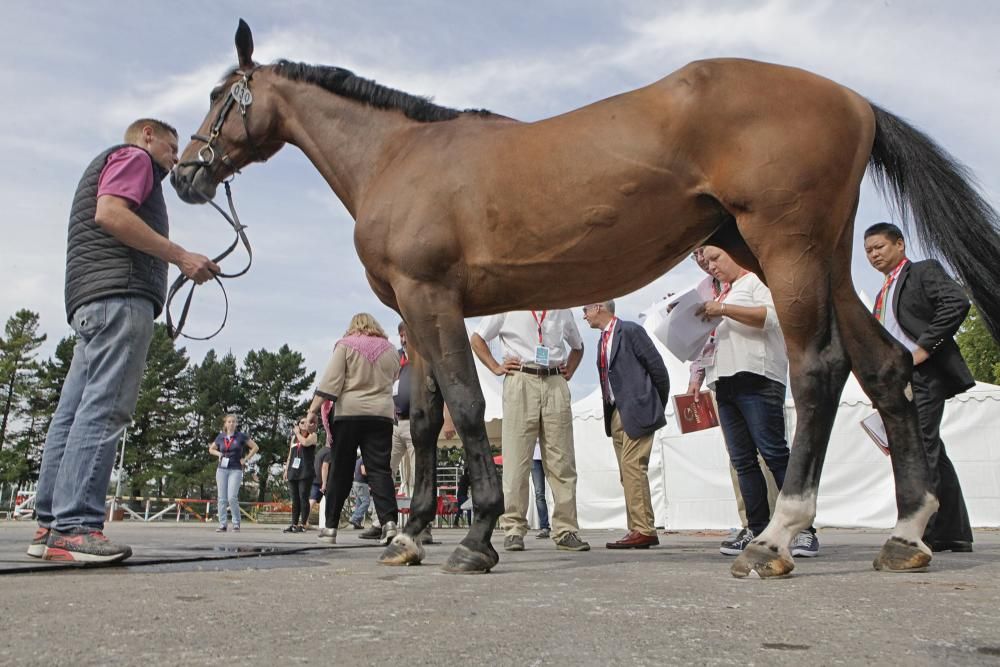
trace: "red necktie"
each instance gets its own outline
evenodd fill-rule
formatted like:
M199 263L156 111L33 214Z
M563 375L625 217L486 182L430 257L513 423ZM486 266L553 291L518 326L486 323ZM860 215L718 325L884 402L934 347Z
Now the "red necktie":
M603 395L606 402L610 402L611 398L611 392L608 377L607 348L607 344L610 331L606 330L602 332L599 347L599 372Z

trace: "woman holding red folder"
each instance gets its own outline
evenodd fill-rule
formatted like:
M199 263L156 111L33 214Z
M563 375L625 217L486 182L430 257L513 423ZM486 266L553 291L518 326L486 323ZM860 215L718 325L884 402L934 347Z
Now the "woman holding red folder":
M784 404L788 362L782 333L779 327L770 291L755 274L742 268L723 250L714 246L704 246L703 253L709 272L724 286L715 298L705 302L699 312L705 319L719 319L715 334L715 350L701 357L708 385L715 391L720 421L731 462L736 471L747 514L748 526L734 537L723 541L719 552L728 555L738 555L766 528L770 515L765 478L757 458L758 452L772 473L779 490L783 484L789 453L785 432ZM791 546L792 555L808 557L818 555L819 543L812 528L797 535Z

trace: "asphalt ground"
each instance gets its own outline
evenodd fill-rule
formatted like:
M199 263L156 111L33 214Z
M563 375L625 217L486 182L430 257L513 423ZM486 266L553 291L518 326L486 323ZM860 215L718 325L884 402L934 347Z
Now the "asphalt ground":
M503 553L501 536L494 539L502 560L491 574L472 576L446 575L439 570L465 530L437 529L422 567L388 567L375 563L381 549L357 538L357 530L341 530L337 546L319 546L313 533L283 535L279 526L244 525L241 534L216 534L212 524L116 523L106 529L110 538L133 545L135 556L120 567L85 569L46 564L22 555L35 527L27 522L1 522L0 527L0 611L6 624L0 639L0 664L141 665L367 665L389 661L415 665L676 665L832 665L837 664L1000 665L1000 530L977 530L974 554L938 553L926 573L892 574L875 572L870 565L888 531L820 530L821 556L798 560L793 576L780 580L736 580L728 574L730 559L717 553L722 533L663 533L660 546L646 551L608 551L603 543L622 537L620 532L582 531L594 549L585 553L558 552L551 541L527 538L524 553Z

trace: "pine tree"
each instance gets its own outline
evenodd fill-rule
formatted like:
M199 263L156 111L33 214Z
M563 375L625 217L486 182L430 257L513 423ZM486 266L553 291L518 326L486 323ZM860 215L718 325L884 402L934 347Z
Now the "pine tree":
M274 468L286 458L293 425L296 420L304 414L308 406L303 397L315 378L315 373L306 373L303 355L284 345L275 353L264 350L248 352L240 374L247 403L244 409L241 430L247 433L260 447L260 458L256 465L258 476L258 502L263 502L267 497L267 488Z
M0 452L4 448L11 422L25 406L38 365L34 358L38 348L46 339L46 334L37 335L39 315L27 309L21 309L8 319L5 328L5 336L0 339Z

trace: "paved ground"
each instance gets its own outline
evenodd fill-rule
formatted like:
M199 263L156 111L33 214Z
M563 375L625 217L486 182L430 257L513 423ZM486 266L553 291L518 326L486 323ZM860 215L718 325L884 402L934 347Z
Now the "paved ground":
M878 531L821 530L822 556L799 561L794 577L776 581L734 580L728 573L729 559L716 552L720 534L665 534L660 547L644 552L610 552L601 547L620 534L587 530L582 535L598 549L582 554L558 552L550 542L527 539L527 552L504 554L494 572L484 576L447 576L438 569L465 531L437 530L424 567L390 568L375 564L379 550L344 530L336 547L317 547L314 534L282 535L278 526L245 526L241 534L217 535L205 524L113 524L108 535L132 544L137 552L130 567L83 571L75 569L14 573L39 563L21 556L33 528L30 524L2 522L0 530L0 612L6 624L0 642L0 664L240 665L365 665L401 658L414 665L560 665L655 664L659 665L1000 664L1000 531L978 531L975 554L936 554L931 569L924 574L894 575L873 572L871 562L887 533ZM232 558L262 550L272 555Z

